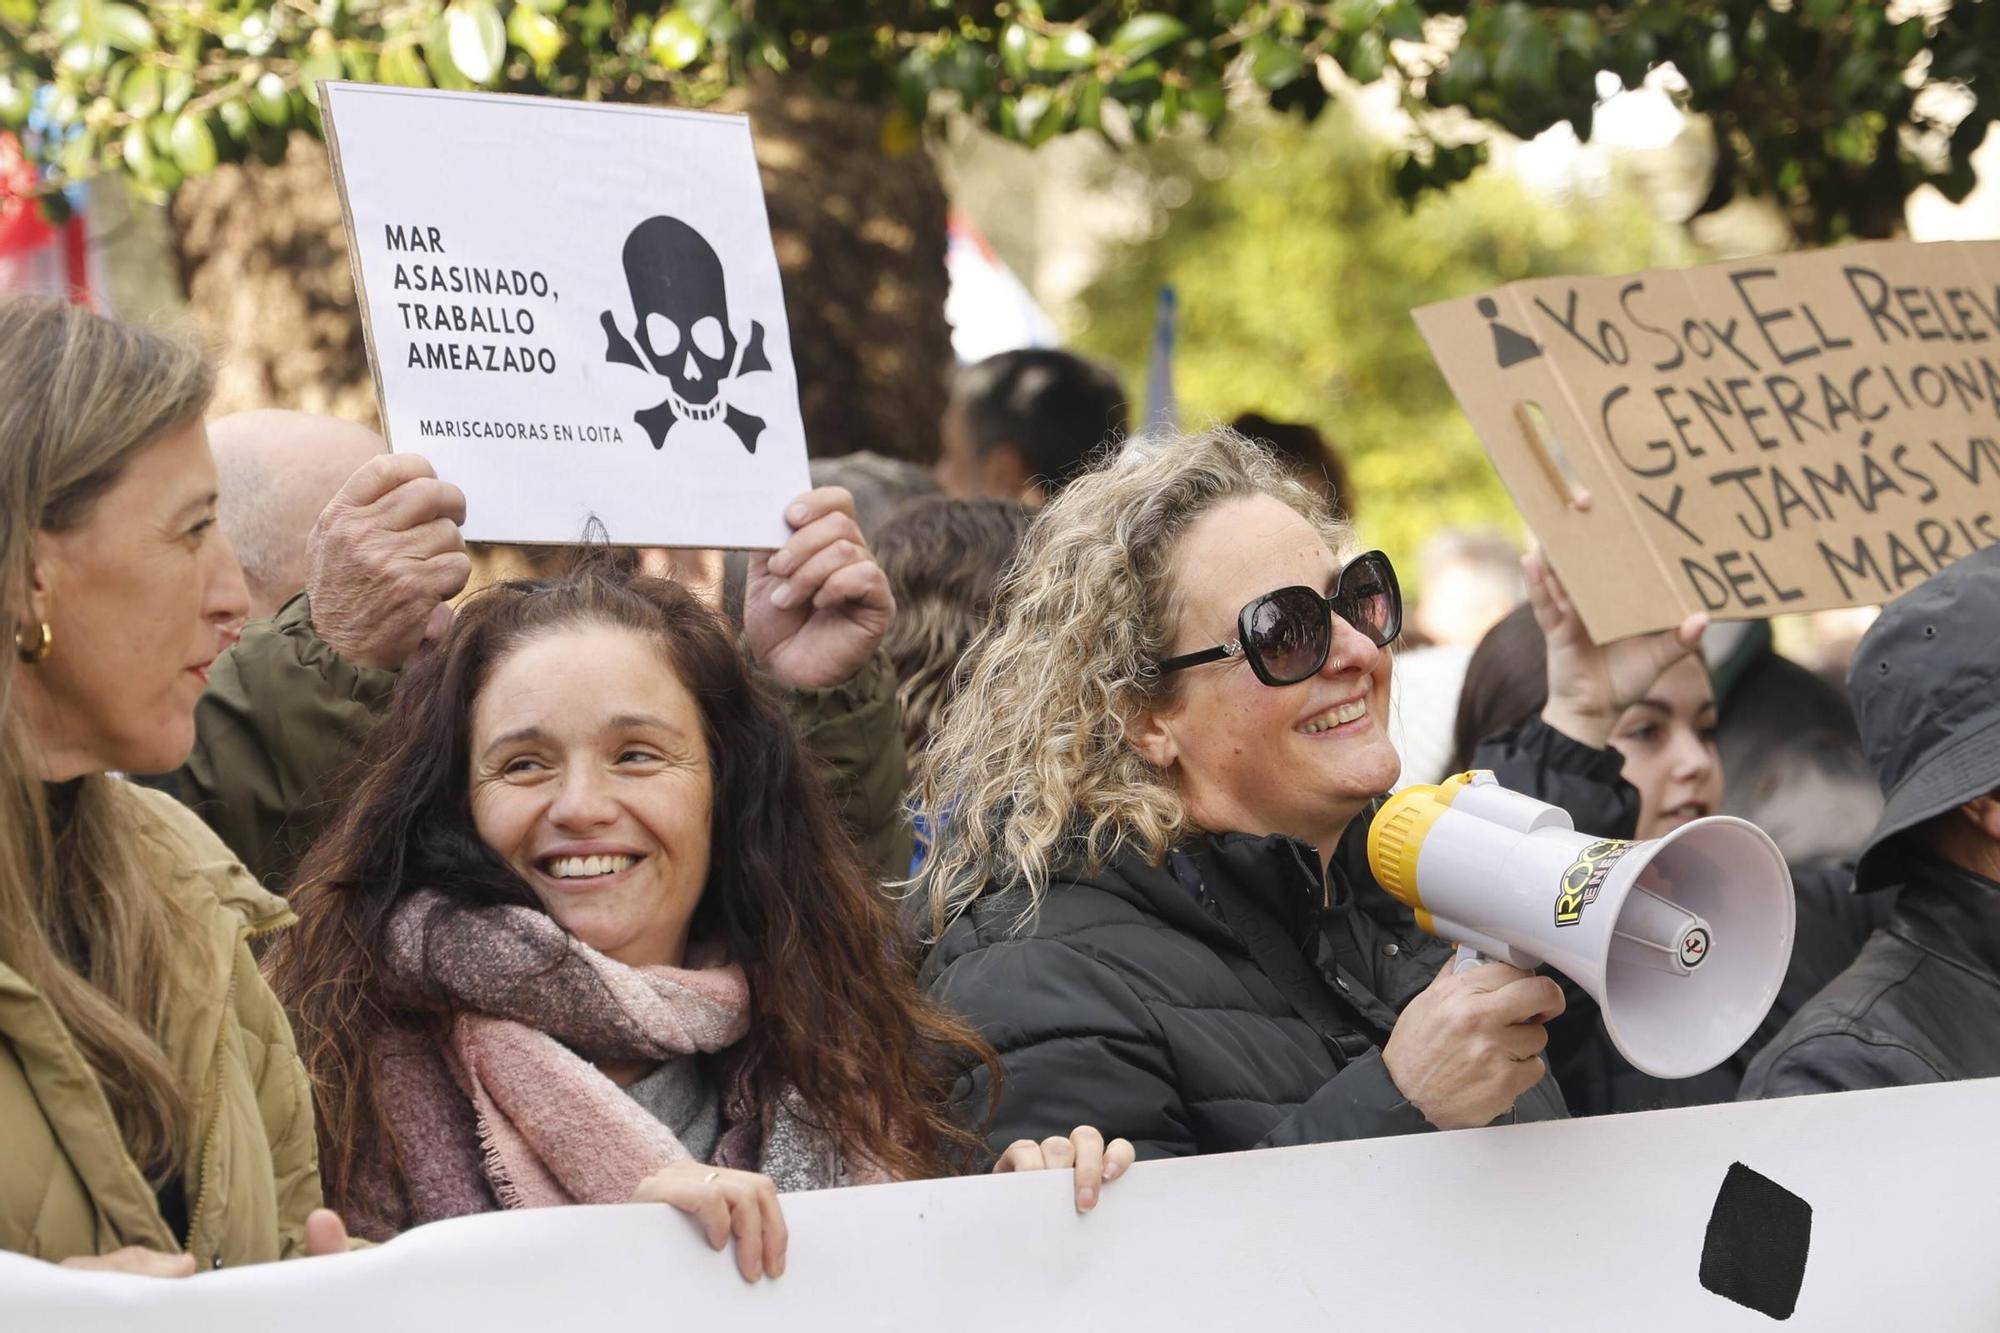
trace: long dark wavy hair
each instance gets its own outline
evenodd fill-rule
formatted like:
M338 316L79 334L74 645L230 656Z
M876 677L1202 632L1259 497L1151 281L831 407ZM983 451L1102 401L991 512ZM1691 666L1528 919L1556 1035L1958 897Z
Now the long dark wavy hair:
M907 1179L966 1170L981 1154L980 1139L953 1116L952 1084L975 1064L998 1064L976 1033L927 1000L903 958L887 902L869 881L778 699L751 673L723 620L677 583L631 574L600 558L557 580L498 583L463 604L447 636L411 662L357 766L358 781L337 820L308 852L290 900L300 920L266 960L316 1090L322 1173L331 1207L346 1208L368 1162L388 1162L399 1194L405 1182L401 1152L377 1092L381 1039L400 1028L435 1029L445 1015L397 1008L382 988L390 917L409 894L429 888L468 910L505 904L541 909L529 886L476 833L470 799L471 720L476 697L501 661L530 638L566 629L613 624L648 636L697 701L715 776L710 872L690 938L721 943L749 977L751 1019L745 1054L760 1101L788 1082L846 1155Z

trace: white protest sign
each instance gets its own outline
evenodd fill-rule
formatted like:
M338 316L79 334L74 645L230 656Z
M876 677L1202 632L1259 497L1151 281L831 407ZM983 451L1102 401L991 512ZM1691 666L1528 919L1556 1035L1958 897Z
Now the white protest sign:
M790 1249L784 1278L747 1286L685 1218L662 1207L572 1208L498 1214L423 1227L372 1252L207 1274L176 1282L75 1273L0 1254L0 1307L8 1333L339 1333L463 1329L494 1333L682 1328L920 1333L1278 1330L1765 1330L1777 1317L1710 1288L1792 1295L1792 1328L1989 1330L2000 1326L2000 1268L1991 1257L2000 1161L1989 1145L2000 1116L2000 1079L1416 1136L1142 1164L1107 1190L1095 1214L1074 1214L1067 1172L961 1179L785 1196Z
M810 483L782 290L747 121L744 117L536 98L326 83L321 98L385 428L393 448L421 453L467 494L467 538L507 542L576 543L594 516L618 545L777 546L789 536L782 509Z

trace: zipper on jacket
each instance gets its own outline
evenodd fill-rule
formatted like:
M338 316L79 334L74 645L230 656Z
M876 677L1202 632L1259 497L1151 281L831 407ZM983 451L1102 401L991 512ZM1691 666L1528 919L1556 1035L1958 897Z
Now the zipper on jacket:
M211 1191L217 1147L226 1113L226 1069L225 1051L229 1024L239 983L239 968L232 951L232 961L224 995L215 1047L212 1059L216 1117L202 1146L197 1188L189 1210L188 1252L196 1254L198 1264L205 1261L211 1270L223 1266L219 1252L205 1258L195 1251L195 1243L202 1216L202 1205ZM297 919L288 913L277 921L259 926L245 925L239 929L237 943L244 947L251 941L286 928Z

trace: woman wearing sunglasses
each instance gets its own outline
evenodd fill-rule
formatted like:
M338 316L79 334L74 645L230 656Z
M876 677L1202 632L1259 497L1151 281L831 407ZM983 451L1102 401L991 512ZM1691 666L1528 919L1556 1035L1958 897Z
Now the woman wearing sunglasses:
M1544 1023L1563 1006L1556 983L1495 963L1454 975L1446 946L1420 933L1367 874L1366 818L1401 768L1386 735L1390 645L1400 631L1401 601L1393 569L1379 552L1345 557L1352 535L1258 446L1224 431L1138 446L1072 483L1041 513L997 600L997 619L971 651L966 684L943 719L922 779L924 808L950 813L921 877L940 937L924 968L931 992L979 1027L1005 1068L989 1143L1056 1138L1087 1122L1132 1142L1141 1158L1228 1151L1559 1116L1563 1108L1540 1060ZM968 1091L984 1101L984 1073Z

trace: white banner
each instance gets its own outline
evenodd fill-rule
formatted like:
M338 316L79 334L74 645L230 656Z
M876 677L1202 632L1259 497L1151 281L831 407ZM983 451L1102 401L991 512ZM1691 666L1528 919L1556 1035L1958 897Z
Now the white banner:
M394 448L422 453L468 496L467 538L508 542L576 543L594 516L618 545L779 546L789 534L781 511L810 484L784 301L747 120L738 116L536 98L327 83L321 96L386 432Z
M791 1239L786 1276L748 1287L682 1216L662 1207L575 1208L491 1215L421 1228L377 1250L166 1281L79 1273L0 1254L0 1324L11 1333L349 1333L465 1329L486 1333L608 1333L657 1328L925 1333L1344 1329L1603 1330L1765 1330L1781 1316L1803 1329L1981 1330L2000 1328L2000 1268L1992 1254L2000 1196L2000 1079L1141 1164L1109 1189L1094 1215L1074 1215L1067 1173L921 1182L786 1197Z

